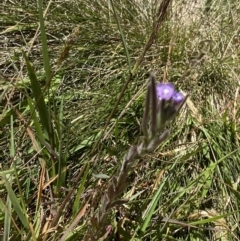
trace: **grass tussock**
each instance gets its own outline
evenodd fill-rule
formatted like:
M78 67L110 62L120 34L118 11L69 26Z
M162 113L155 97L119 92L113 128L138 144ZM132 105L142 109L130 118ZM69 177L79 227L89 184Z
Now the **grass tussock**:
M82 1L12 1L3 1L0 7L0 197L0 235L3 240L61 240L209 240L234 241L240 239L239 214L240 195L239 182L240 165L239 138L240 127L239 84L240 3L236 0L202 1L141 1L137 0L105 1L86 0ZM171 82L188 99L176 118L159 130L153 120L157 118L154 99L153 94L147 96L149 73L154 73L158 82ZM163 138L153 150L147 149L149 130L153 132L170 130L170 135ZM144 117L147 112L151 116L150 127ZM136 152L134 148L140 146L145 150ZM146 108L151 101L149 113Z

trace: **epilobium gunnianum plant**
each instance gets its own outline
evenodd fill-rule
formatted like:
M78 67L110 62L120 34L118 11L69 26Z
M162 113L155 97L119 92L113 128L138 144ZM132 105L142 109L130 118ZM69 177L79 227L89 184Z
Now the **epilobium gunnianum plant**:
M166 140L170 132L166 127L169 122L177 115L188 97L176 91L172 83L155 83L155 77L152 73L150 76L150 81L147 90L145 108L143 116L142 125L143 137L141 140L139 145L132 146L125 155L118 175L113 177L106 191L101 200L101 204L97 213L91 220L93 227L94 225L95 231L94 238L102 237L106 233L107 223L108 225L109 211L116 206L128 202L128 200L119 198L128 185L127 182L128 174L132 171L132 167L135 160L143 155L152 151L158 147L162 142Z

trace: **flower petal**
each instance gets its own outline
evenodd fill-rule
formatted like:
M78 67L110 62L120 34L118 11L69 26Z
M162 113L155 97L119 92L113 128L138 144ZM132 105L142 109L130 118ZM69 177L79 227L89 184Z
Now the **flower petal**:
M161 84L157 84L156 88L157 94L157 96L161 101L162 99L166 100L170 100L172 97L174 93L174 85L171 83L159 83Z
M183 94L179 93L180 92L175 92L172 97L173 101L173 102L177 104L182 102L184 98Z

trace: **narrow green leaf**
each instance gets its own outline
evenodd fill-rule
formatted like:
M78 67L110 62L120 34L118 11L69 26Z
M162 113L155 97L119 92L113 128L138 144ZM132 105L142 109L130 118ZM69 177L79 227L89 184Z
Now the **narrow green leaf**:
M126 55L127 61L129 68L129 72L131 69L131 63L130 56L128 50L127 44L125 39L123 31L118 17L117 14L113 1L114 0L109 1L111 2L111 4L114 14L115 18L117 22L118 27L120 34L124 49Z
M234 212L230 213L224 214L209 218L204 219L189 223L191 225L200 225L212 222L214 222L218 221L218 220L229 216L235 213Z
M35 72L28 59L25 53L23 51L23 53L27 68L29 77L31 82L31 85L33 93L36 103L37 108L39 112L40 119L43 126L46 131L49 138L51 137L51 129L52 131L50 119L50 114L48 110L47 106L45 102L42 94L41 87L37 79Z
M40 26L41 36L42 50L44 63L44 67L46 75L46 82L50 80L51 71L49 57L47 43L47 39L46 34L44 21L43 10L42 0L38 0L38 8L39 16Z
M57 184L58 188L65 185L66 175L66 169L67 165L66 160L66 155L63 155L62 146L62 128L63 122L62 124L63 118L63 97L62 95L59 112L58 116L56 115L55 115L58 119L56 122L56 129L58 133L58 143L59 141L58 150L59 155L58 170L58 177Z
M40 234L41 222L41 213L43 212L42 208L43 209L41 205L37 206L40 207L35 211L34 220L34 225L33 223L34 233L35 239L37 239L38 238Z
M85 172L84 173L83 179L82 177L77 193L76 197L74 202L73 209L74 216L78 213L80 205L81 204L79 200L80 200L80 197L83 191L84 187L86 181L90 166L88 162L87 165Z
M8 192L8 194L6 204L6 209L4 223L4 228L3 241L8 241L10 237L11 220L12 210L12 204L11 199ZM10 147L10 155L13 159L14 157L15 152L14 143L14 138L13 121L13 116L11 114L11 130ZM12 182L12 175L7 175L7 176L9 179L9 185L11 188ZM3 178L5 175L6 174L3 174Z
M11 115L11 131L10 146L10 156L13 158L15 154L14 141L14 136L13 121L13 115Z
M30 109L31 114L32 112L32 117L34 125L36 132L40 138L44 139L44 134L40 125L39 120L35 111L34 107L32 103L33 100L29 98L28 99L28 105ZM39 142L38 144L40 144Z
M26 215L23 210L19 203L19 201L15 194L7 177L8 176L3 175L3 177L8 194L10 201L11 199L12 205L18 216L20 220L26 229L27 228L29 231L29 224Z
M144 221L140 229L140 232L143 233L145 232L149 224L156 207L158 203L161 196L162 190L163 186L164 188L165 181L163 181L157 191L154 195L153 199L151 200L150 204L149 204L147 209L143 215L143 219Z
M0 176L11 174L15 173L14 172L14 168L11 168L7 170L0 171Z
M12 210L12 205L11 200L9 196L9 194L7 197L6 206L4 222L4 226L3 241L8 241L10 237L11 220ZM11 185L11 183L8 184ZM9 178L11 178L10 176Z

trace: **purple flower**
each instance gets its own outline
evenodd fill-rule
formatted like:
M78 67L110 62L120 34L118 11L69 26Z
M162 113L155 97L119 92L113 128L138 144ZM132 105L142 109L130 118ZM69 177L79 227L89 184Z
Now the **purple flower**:
M159 83L161 84L157 84L156 88L157 92L157 97L161 100L169 100L173 97L174 91L174 85L171 83Z
M179 93L180 92L175 92L172 96L173 102L177 104L182 102L184 98L183 94Z

